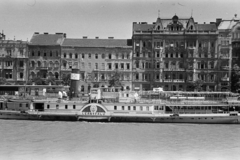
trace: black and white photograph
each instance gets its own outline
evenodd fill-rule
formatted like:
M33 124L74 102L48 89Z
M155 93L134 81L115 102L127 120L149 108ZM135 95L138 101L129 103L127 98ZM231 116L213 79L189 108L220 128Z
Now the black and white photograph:
M0 160L240 160L240 0L79 0L0 0Z

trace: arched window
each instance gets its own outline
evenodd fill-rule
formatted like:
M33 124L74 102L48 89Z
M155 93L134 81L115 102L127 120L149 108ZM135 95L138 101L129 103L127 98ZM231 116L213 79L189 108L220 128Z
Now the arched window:
M79 54L75 53L75 59L78 59L78 55Z
M88 92L90 92L91 87L92 86L88 85Z
M59 77L59 76L58 72L55 72L55 78L58 79Z
M69 58L72 58L72 53L70 53L69 56Z
M35 67L35 62L33 61L31 61L31 67Z
M57 61L55 61L55 67L59 67L59 62Z
M45 60L43 63L44 67L47 67L47 62Z
M81 88L81 92L84 92L84 85L82 85Z
M38 67L41 67L41 62L39 60L37 64L38 64Z

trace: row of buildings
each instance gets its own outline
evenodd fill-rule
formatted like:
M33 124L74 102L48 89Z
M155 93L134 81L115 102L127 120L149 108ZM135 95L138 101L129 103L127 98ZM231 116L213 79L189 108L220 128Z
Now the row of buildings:
M123 85L123 90L150 90L154 87L162 87L166 90L193 90L192 85L194 81L199 80L203 81L202 89L206 91L229 91L231 87L231 76L233 67L240 66L240 22L236 15L232 19L228 20L217 19L209 24L199 24L195 22L193 17L187 18L179 18L176 14L171 18L162 20L159 16L156 21L151 24L144 22L137 23L133 21L132 35L132 39L114 39L112 36L107 39L101 39L98 37L91 39L85 37L78 39L67 38L65 33L58 33L52 34L35 32L30 41L31 42L21 41L5 40L5 35L0 35L0 77L4 77L9 84L23 84L36 77L40 77L44 79L48 77L54 77L60 81L65 76L71 73L72 69L80 69L80 81L79 92L87 92L91 87L108 86L108 81L113 73L118 70L120 74L120 79Z

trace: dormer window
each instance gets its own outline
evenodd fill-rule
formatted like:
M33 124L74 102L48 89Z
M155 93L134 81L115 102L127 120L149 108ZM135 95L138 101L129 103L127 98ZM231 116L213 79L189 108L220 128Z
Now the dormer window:
M193 26L190 26L190 29L193 30Z
M157 30L160 30L160 26L159 27L158 25Z

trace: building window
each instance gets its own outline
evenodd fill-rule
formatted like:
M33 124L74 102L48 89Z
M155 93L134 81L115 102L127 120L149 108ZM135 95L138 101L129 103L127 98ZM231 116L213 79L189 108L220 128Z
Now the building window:
M51 108L50 107L49 103L47 106L47 109Z
M124 110L124 106L122 106L122 110Z
M32 56L34 56L34 51L32 51Z
M112 69L112 64L110 63L108 63L108 69L112 70L110 69Z
M136 106L133 106L133 110L136 110Z
M114 106L114 110L117 110L117 106Z
M82 54L82 59L84 59L85 58L85 54L83 52Z
M75 53L75 59L78 59L78 55L79 54Z
M23 49L20 49L19 51L21 56L23 56Z
M73 105L73 109L76 109L76 105Z
M131 110L131 106L128 106L128 110Z
M98 54L96 52L95 57L95 59L98 59Z
M130 64L129 63L125 64L127 65L127 70L131 69L130 68Z
M19 67L24 67L24 62L23 61L19 61Z
M52 51L50 51L50 57L52 57Z
M89 69L91 69L91 63L88 63Z
M89 53L88 56L88 58L91 58L91 53Z
M21 72L19 73L20 79L23 79L23 72Z
M112 59L112 57L110 53L108 56L108 59Z
M64 58L66 58L67 57L65 52L64 54Z
M56 57L58 57L58 51L56 51Z
M105 63L102 63L102 70L105 70Z
M95 63L95 69L98 69L98 63Z
M103 52L102 57L102 59L105 59L105 54Z
M69 58L73 59L72 58L72 53L70 53L69 56Z
M56 108L57 109L59 109L59 105L57 103Z
M124 69L124 63L121 63L121 69Z
M68 105L65 105L65 109L68 109Z

